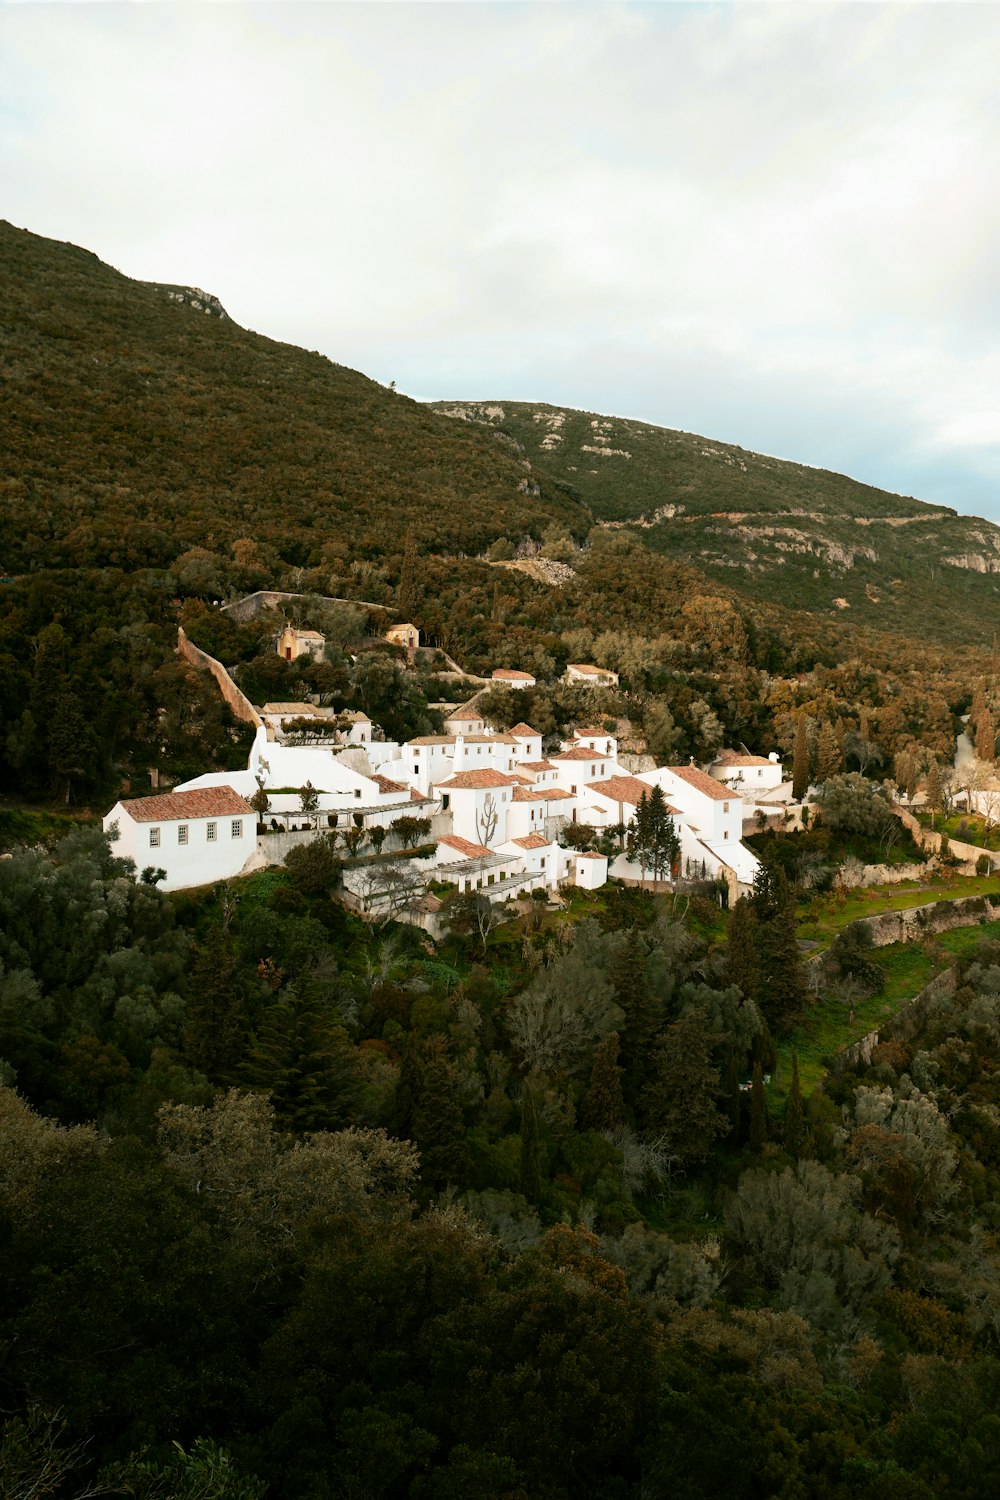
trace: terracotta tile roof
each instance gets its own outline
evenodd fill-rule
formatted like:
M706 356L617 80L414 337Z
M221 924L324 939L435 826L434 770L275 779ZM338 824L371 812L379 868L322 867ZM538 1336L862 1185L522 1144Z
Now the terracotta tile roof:
M704 795L715 800L732 800L733 792L698 768L693 766L672 766L666 768L674 775Z
M453 736L449 736L445 735L435 736L432 735L416 737L407 742L406 745L413 746L454 745L455 740Z
M562 800L572 797L571 793L560 787L534 786L528 787L516 786L513 795L513 802L529 802Z
M607 856L595 851L580 851L576 856L577 859L597 859L606 860Z
M603 781L588 783L588 789L594 792L598 792L612 800L636 806L644 795L648 797L652 789L650 785L636 777L627 775L617 775ZM668 805L668 811L675 815L677 810Z
M430 799L425 798L416 788L411 788L410 793L410 798L411 802L416 802L421 803Z
M511 843L515 844L524 849L535 849L549 846L549 840L538 834L531 834L523 837L510 840Z
M591 664L571 664L567 663L567 670L571 670L589 675L608 676L616 675L609 669L603 669Z
M325 717L314 704L302 702L267 702L261 710L261 714L301 717Z
M457 708L447 716L447 720L482 720L483 716L478 707L477 696Z
M527 724L522 721L515 725L508 731L510 735L517 737L524 737L529 736L535 738L540 738L539 732Z
M527 774L519 767L510 773L517 781L525 785L534 786L534 777Z
M554 770L558 769L550 760L542 760L541 761L525 762L519 762L519 769L536 772Z
M484 768L470 771L460 771L447 780L436 784L438 788L450 789L471 788L481 789L517 786L516 778L509 774L501 773L491 768Z
M606 757L603 752L594 751L581 747L575 747L553 755L552 759L558 761L594 761Z
M476 858L490 855L494 852L482 845L475 843L456 835L448 835L438 839L438 844L446 846L470 858Z
M228 786L217 786L136 799L122 800L120 805L135 822L149 823L188 820L205 817L242 816L255 817L254 811L245 799Z
M312 630L295 630L293 627L293 632L298 640L312 640L325 642L325 636L319 632Z
M535 682L534 677L530 674L522 671L510 669L495 669L492 674L492 680L511 681L526 681Z
M715 764L725 766L768 766L776 763L769 760L765 757L758 756L745 752L740 752L730 749L723 749L717 757Z
M371 778L383 793L407 793L411 790L408 784L402 784L394 781L380 774L376 773Z
M600 727L583 727L575 730L573 737L577 739L585 738L604 737L615 737L613 731L607 731Z

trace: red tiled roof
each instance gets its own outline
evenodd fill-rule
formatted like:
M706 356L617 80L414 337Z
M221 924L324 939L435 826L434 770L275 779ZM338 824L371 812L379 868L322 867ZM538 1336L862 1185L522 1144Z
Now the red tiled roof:
M618 775L599 782L588 783L588 789L594 792L598 792L614 801L637 805L644 795L648 797L652 789L650 785L636 777L627 775ZM677 811L668 805L667 810L673 814Z
M135 822L150 823L186 820L205 817L240 816L256 816L247 801L229 786L216 786L137 799L122 800L120 805Z
M605 753L587 749L583 747L576 746L568 750L557 753L551 758L558 761L592 761L606 757Z
M574 730L574 738L580 739L583 738L606 737L611 733L613 738L613 732L607 731L599 727L585 727Z
M511 735L517 737L524 737L529 736L535 738L540 737L539 732L529 725L522 721L513 726L508 732Z
M580 851L576 856L577 859L583 858L592 859L605 859L608 857L596 851Z
M485 768L469 771L460 771L447 780L435 784L439 788L473 788L478 789L517 786L517 779L510 774L504 774L491 768Z
M523 762L518 763L519 769L524 770L537 772L541 771L556 770L557 768L551 761L542 759L541 761Z
M531 834L520 838L512 839L511 842L525 849L536 849L548 846L549 841L539 834Z
M591 664L568 664L566 669L584 673L589 675L612 676L616 675L609 669L603 669Z
M456 835L448 835L438 839L438 844L446 846L470 858L476 858L490 855L493 851L483 845L475 843Z
M512 801L517 802L536 802L540 800L561 800L571 797L571 793L562 788L552 787L534 786L530 788L521 786L516 786L514 791Z
M716 800L732 800L733 792L696 767L692 766L673 766L666 768L674 775L704 795Z
M530 674L522 671L510 669L495 669L492 674L493 680L521 680L535 682L534 677Z
M407 785L396 782L380 774L376 773L371 778L383 793L408 793L411 788Z
M776 763L770 761L766 758L745 752L740 752L730 749L723 749L718 756L715 764L725 766L768 766Z

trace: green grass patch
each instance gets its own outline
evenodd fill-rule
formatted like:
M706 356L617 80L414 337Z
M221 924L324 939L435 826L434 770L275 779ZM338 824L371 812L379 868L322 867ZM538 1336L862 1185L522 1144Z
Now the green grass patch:
M963 877L950 872L920 881L878 886L814 897L800 912L797 936L825 948L844 927L855 920L889 911L897 911L937 902L981 895L1000 896L1000 877L993 875L978 877Z
M24 845L51 847L78 826L99 826L100 820L87 809L68 811L50 809L42 807L1 807L0 812L0 850L8 851Z
M923 827L946 834L951 839L994 851L1000 849L1000 825L995 825L987 832L985 819L975 814L953 814L945 818L939 814L932 820L930 813L918 811L915 815Z

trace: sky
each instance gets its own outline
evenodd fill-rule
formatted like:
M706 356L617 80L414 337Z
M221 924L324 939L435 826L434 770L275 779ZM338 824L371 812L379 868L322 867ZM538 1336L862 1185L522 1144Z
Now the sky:
M39 234L85 246L131 277L205 287L242 326L315 350L421 399L528 400L635 418L847 473L870 483L1000 521L1000 5L964 4L595 4L5 4L0 0L0 215Z

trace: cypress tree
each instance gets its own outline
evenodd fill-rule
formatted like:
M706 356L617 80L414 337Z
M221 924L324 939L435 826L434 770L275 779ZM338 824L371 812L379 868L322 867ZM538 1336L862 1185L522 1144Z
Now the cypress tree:
M464 1186L468 1177L470 1162L462 1110L458 1100L456 1072L448 1059L444 1039L436 1036L429 1044L421 1073L419 1092L412 1111L412 1139L420 1154L422 1180L426 1186L439 1190L448 1184Z
M397 609L403 620L414 623L420 612L423 601L424 592L420 579L419 566L413 529L411 525L406 534L397 595Z
M801 711L798 716L793 757L792 786L792 797L795 802L801 802L805 795L809 785L809 747L805 713Z
M943 808L943 788L940 770L936 761L931 761L927 774L925 784L925 803L932 816L932 828L938 812Z
M719 1111L720 1084L719 1069L713 1060L713 1049L722 1038L709 1032L704 1014L697 1011L682 1015L667 1030L656 1049L651 1077L640 1097L640 1116L644 1128L664 1135L673 1154L685 1165L706 1160L716 1137L726 1134L731 1128L730 1118Z
M622 1088L622 1072L618 1065L619 1039L617 1032L611 1032L596 1049L588 1088L581 1105L580 1116L581 1125L585 1128L603 1132L615 1130L623 1122L624 1106Z
M766 916L759 922L758 949L760 965L758 1005L772 1031L779 1032L799 1013L806 1003L807 993L797 941L794 896L780 865L768 869L759 894ZM753 900L758 901L758 888L755 880Z
M536 1203L540 1201L542 1193L539 1158L538 1120L533 1086L527 1079L523 1087L520 1128L521 1151L520 1156L519 1191L529 1202Z
M728 924L725 966L725 984L738 986L745 999L756 1000L759 991L758 926L757 917L749 899L744 896L739 899L730 911Z
M842 764L842 754L838 734L831 721L825 721L820 730L817 742L815 779L817 784L822 784L840 771Z
M749 1139L750 1148L755 1153L760 1153L767 1138L767 1109L761 1065L755 1061L752 1075Z
M220 927L215 927L190 967L183 1041L185 1054L193 1065L216 1083L229 1082L245 1046L246 995L240 982L238 962Z
M995 760L996 750L995 730L989 709L984 705L976 719L975 728L975 751L977 759L984 762L991 763Z
M797 1052L793 1051L792 1062L792 1079L790 1091L786 1104L784 1122L784 1145L789 1154L798 1159L802 1152L805 1139L806 1129L797 1058Z
M733 1142L739 1141L742 1110L737 1063L735 1051L731 1044L727 1049L727 1062L725 1092L725 1110L730 1123L730 1129Z
M651 992L647 975L647 950L637 927L632 927L626 935L626 943L613 978L615 1001L624 1013L624 1024L620 1041L621 1055L627 1093L632 1103L649 1074L652 1054L660 1034L662 1019L661 1007Z

